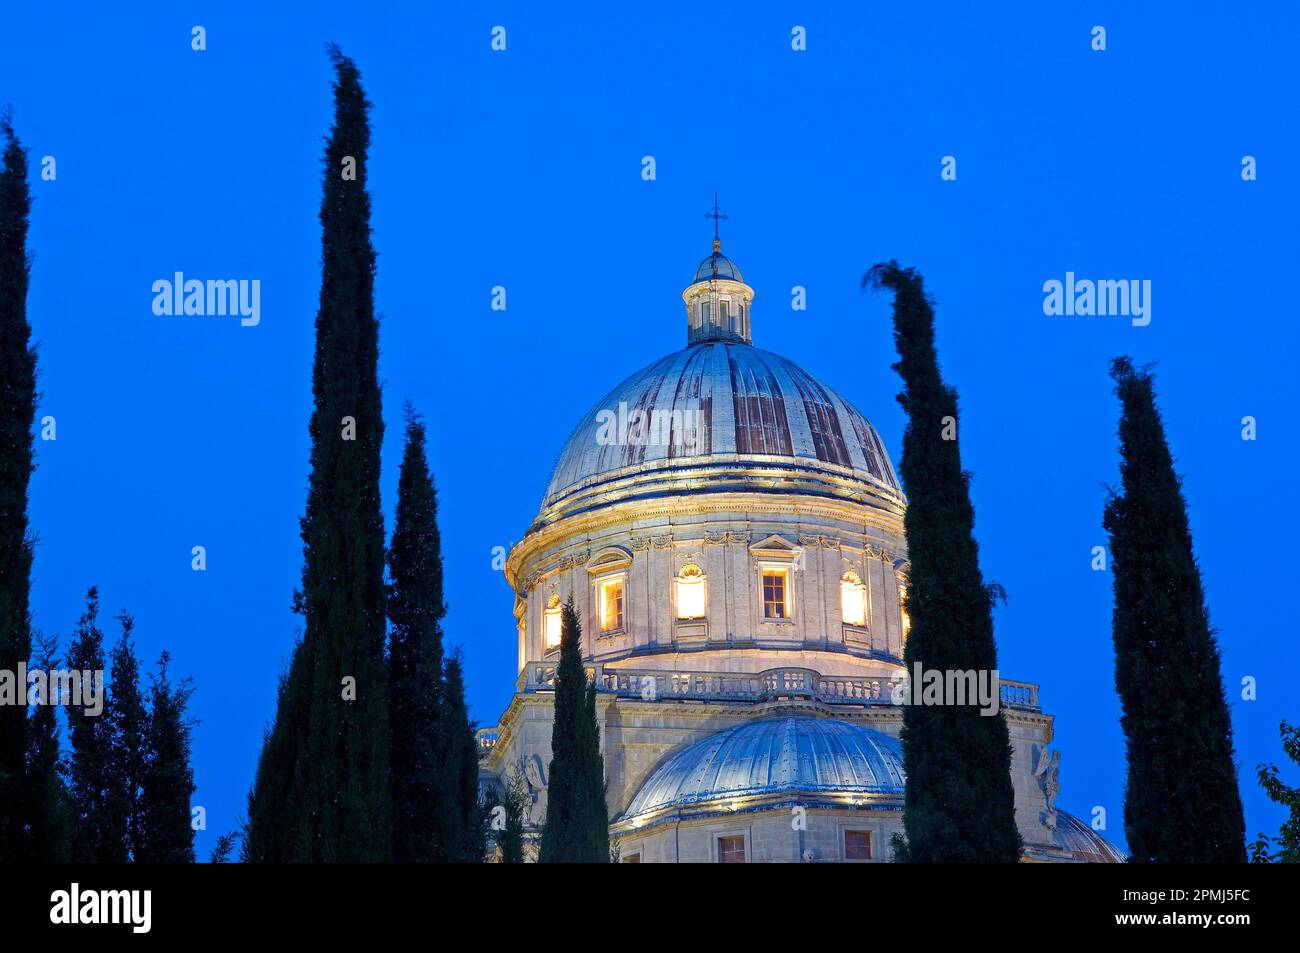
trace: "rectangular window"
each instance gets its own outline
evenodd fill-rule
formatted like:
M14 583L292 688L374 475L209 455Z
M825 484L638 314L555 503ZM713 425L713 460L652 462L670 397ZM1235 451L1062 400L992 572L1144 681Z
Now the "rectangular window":
M622 631L624 627L624 598L623 579L604 581L599 584L599 611L601 628L602 632L615 632Z
M855 578L846 578L841 581L841 598L842 620L845 624L862 627L866 625L867 607L865 586Z
M557 597L553 597L544 612L544 648L549 650L559 646L562 638L562 611Z
M717 841L718 849L718 863L746 863L744 836L739 834L734 836L719 837Z
M771 619L784 619L789 618L788 605L788 575L786 570L764 570L762 579L763 585L763 596L764 618Z
M622 858L622 863L637 864L641 863L641 856L639 852L627 855Z
M860 831L844 831L845 845L845 860L871 860L871 837L870 832Z
M706 615L705 578L699 568L692 565L683 569L675 581L677 605L677 618L681 620L702 618Z

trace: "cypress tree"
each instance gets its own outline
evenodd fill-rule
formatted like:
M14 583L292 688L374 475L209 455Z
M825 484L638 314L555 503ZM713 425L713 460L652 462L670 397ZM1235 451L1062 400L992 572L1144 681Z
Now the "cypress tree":
M96 714L86 713L82 707L67 707L71 753L69 773L74 815L74 861L93 863L122 863L128 860L127 816L120 809L123 798L119 791L121 777L114 763L113 722L110 713L110 701L104 698L102 711ZM106 667L102 632L98 626L98 591L92 586L87 592L85 609L78 622L75 636L68 654L68 666L79 671L98 673L101 681Z
M214 864L229 863L235 847L239 839L239 834L235 832L226 832L219 836L210 854L208 862Z
M517 772L512 772L508 778L503 804L505 810L504 825L499 840L502 863L522 863L524 859L523 849L524 839L524 821L528 800L526 787L523 777Z
M110 730L110 752L112 777L105 809L113 827L126 831L124 845L131 859L136 859L141 845L142 836L141 791L147 758L147 714L140 689L138 660L133 639L134 620L128 613L123 612L116 617L122 633L110 652L111 668L105 715Z
M1186 506L1155 399L1153 376L1122 357L1112 362L1111 372L1122 409L1119 425L1121 489L1109 494L1102 525L1109 534L1114 593L1113 636L1116 660L1116 684L1121 703L1128 762L1125 807L1125 833L1133 862L1230 863L1245 862L1244 818L1235 769L1230 716L1221 677L1219 648L1210 622L1192 542Z
M474 863L483 862L486 849L478 790L478 745L465 698L462 651L457 647L446 660L444 670L441 755L442 773L447 784L446 809L440 817L440 841L443 845L444 861Z
M326 146L322 206L322 277L313 374L314 409L310 424L311 466L307 507L301 522L304 545L303 581L294 603L305 616L305 630L279 691L276 719L266 739L249 802L246 858L269 861L382 861L392 856L386 682L384 540L379 484L383 424L377 371L378 325L373 304L375 254L372 246L366 160L369 146L369 110L356 65L333 46L335 120Z
M0 139L3 145L3 162L0 166L0 670L17 673L19 664L27 662L31 651L29 596L32 542L28 532L27 509L30 476L34 468L32 428L36 404L36 357L26 312L29 266L26 243L30 205L26 152L15 135L7 115L0 115ZM27 800L23 793L27 713L22 705L0 705L0 862L16 860L21 852L23 823L19 809Z
M195 863L194 830L191 824L191 798L195 788L191 763L191 739L192 721L188 714L188 704L193 691L192 679L187 678L173 685L168 674L170 655L165 651L160 654L156 673L151 675L150 706L147 724L147 762L144 768L139 806L138 842L134 859L139 862L160 863Z
M996 673L998 667L992 620L992 595L981 574L973 531L974 513L969 494L969 475L962 470L957 440L958 394L942 380L935 349L933 309L919 274L892 261L870 269L863 284L894 291L893 322L899 361L892 366L904 383L898 399L907 414L900 471L908 497L904 523L911 569L906 602L912 628L903 653L909 678L920 665L923 671ZM906 843L902 858L914 862L1016 862L1022 844L1014 816L1014 791L1010 774L1011 747L1005 717L983 715L977 706L947 699L945 705L904 705L901 737L907 778L904 819Z
M539 862L558 863L609 863L608 817L603 759L596 715L596 688L588 682L581 652L582 635L580 619L571 599L562 610L561 649L555 684L552 753L549 774L547 813L540 844Z
M440 842L439 835L446 832L437 820L451 802L451 780L440 768L441 715L444 701L442 679L443 657L441 620L445 614L442 559L437 518L437 500L426 457L424 424L407 405L406 446L400 472L395 522L388 560L390 579L388 614L392 625L389 650L389 723L392 770L394 859L401 862L435 862L457 852L458 846Z
M45 697L39 699L29 722L27 761L27 787L29 807L25 813L26 825L25 859L33 863L57 863L71 861L72 841L72 803L62 776L59 730L56 714L59 704L69 700L57 698L52 688L47 688ZM37 666L47 673L58 667L56 639L33 633L38 647Z

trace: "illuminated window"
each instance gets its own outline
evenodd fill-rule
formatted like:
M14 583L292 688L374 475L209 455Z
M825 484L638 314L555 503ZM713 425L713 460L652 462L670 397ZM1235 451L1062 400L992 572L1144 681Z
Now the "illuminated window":
M764 618L771 619L789 619L789 583L788 570L784 569L765 569L762 576L763 594L763 610Z
M705 575L698 565L688 564L682 568L675 580L677 619L695 619L702 618L706 615Z
M871 833L864 831L844 831L845 860L870 860L872 856L871 851Z
M866 589L856 571L850 570L843 575L840 585L842 620L844 624L856 626L865 626L867 617Z
M602 632L618 632L624 630L624 592L623 577L598 582L600 627Z
M744 836L739 834L734 836L718 837L717 842L719 863L746 863Z
M551 649L560 645L562 634L562 623L560 601L558 595L552 595L548 601L544 614L544 643L546 649Z
M526 619L520 618L517 625L518 645L518 671L522 672L526 664L527 658L526 629Z
M907 589L901 585L899 590L901 621L901 633L902 639L905 643L910 633L910 615L906 607L907 603Z
M738 331L739 317L739 311L736 305L729 300L724 299L721 303L721 324L727 329L734 332Z

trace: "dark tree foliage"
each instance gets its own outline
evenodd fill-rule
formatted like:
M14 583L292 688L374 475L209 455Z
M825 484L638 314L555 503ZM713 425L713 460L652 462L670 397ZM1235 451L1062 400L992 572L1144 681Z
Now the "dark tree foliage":
M209 857L209 862L214 864L229 863L240 837L239 833L234 831L221 834L214 845Z
M1121 488L1107 499L1103 525L1109 534L1114 593L1113 636L1116 658L1116 678L1128 755L1125 813L1126 835L1132 862L1245 862L1244 819L1235 769L1230 715L1221 679L1219 650L1210 622L1192 542L1185 502L1156 403L1152 374L1134 368L1129 358L1118 358L1111 368L1122 410L1119 426Z
M105 700L102 714L88 714L80 707L67 707L71 748L69 775L74 812L74 859L79 862L100 863L122 863L128 860L127 814L121 808L126 795L122 790L122 778L114 759L114 729L109 700ZM99 600L97 590L93 587L87 591L86 608L78 622L75 636L68 654L68 667L87 673L98 672L102 678L106 668L102 631L98 627Z
M301 522L304 553L302 588L295 601L305 617L305 629L279 693L276 719L266 739L250 798L245 858L256 861L382 861L392 857L385 644L384 526L380 503L381 394L377 377L378 325L373 302L375 255L372 245L366 159L369 145L369 110L356 65L335 48L329 49L336 75L334 86L335 120L326 146L322 206L322 276L313 373L314 409L310 424L311 466L307 507Z
M1258 781L1272 801L1288 809L1288 815L1275 839L1261 833L1250 848L1251 861L1258 863L1300 863L1300 788L1288 786L1281 780L1278 767L1273 764L1259 764L1257 771ZM1300 766L1300 726L1293 726L1283 719L1280 728L1284 751L1293 764Z
M30 201L27 177L27 156L6 115L0 115L0 143L3 147L3 163L0 167L0 670L17 672L19 664L27 662L31 652L29 597L32 542L28 532L27 509L30 476L34 468L32 427L36 408L36 357L26 312L29 260L26 246ZM22 805L28 802L23 781L26 748L26 711L20 705L1 705L0 710L0 862L15 861L22 852Z
M504 825L498 837L502 863L524 863L524 830L525 816L528 804L528 794L524 778L517 772L512 772L508 778L503 802L504 812Z
M110 731L111 770L114 775L106 805L106 811L114 827L122 827L126 830L125 846L131 859L137 858L142 838L140 800L148 754L146 733L148 717L140 687L140 672L133 639L134 620L128 613L123 612L116 617L121 629L120 637L110 652L110 673L105 715Z
M193 692L192 679L186 678L173 686L168 673L170 657L165 650L159 657L156 674L151 675L149 715L147 725L147 761L144 768L139 806L138 839L134 859L139 862L158 863L195 863L194 832L191 822L191 798L195 788L191 763L191 734L193 722L188 713L189 700Z
M394 859L401 862L437 862L459 852L459 844L439 841L446 825L439 823L440 815L455 816L453 779L441 770L439 758L442 737L443 687L443 651L441 621L445 613L442 558L437 516L437 499L426 456L424 424L407 406L406 446L399 479L395 523L388 558L389 577L388 615L392 625L389 646L389 721L392 781Z
M911 626L903 657L910 678L919 664L923 671L996 671L998 667L992 620L991 593L980 572L968 473L963 472L956 438L958 403L956 391L942 380L935 349L933 306L925 292L922 276L891 261L871 268L863 285L893 290L894 341L900 359L893 366L904 381L898 400L907 414L900 471L908 499L904 523L911 569L906 599ZM1005 718L982 715L977 705L906 705L903 711L902 741L907 778L904 819L906 846L899 858L914 862L1016 862L1021 854L1021 842L1014 815L1014 791L1010 774L1011 747Z
M73 810L72 801L63 779L57 711L60 704L70 701L55 695L57 688L47 687L45 697L38 699L30 719L27 741L27 789L28 806L25 812L26 832L24 856L31 863L58 863L72 860ZM46 673L58 667L56 639L33 633L38 649L36 665Z
M571 599L562 611L561 649L555 684L552 756L549 770L547 814L541 838L539 862L560 863L608 863L610 858L605 776L596 711L596 688L588 681L582 658L582 631L578 614Z
M440 843L444 845L444 860L448 862L479 863L485 859L486 848L478 789L478 744L465 697L462 651L457 647L447 658L444 667L444 701L442 717L443 735L441 750L442 771L448 785L447 796L438 820Z

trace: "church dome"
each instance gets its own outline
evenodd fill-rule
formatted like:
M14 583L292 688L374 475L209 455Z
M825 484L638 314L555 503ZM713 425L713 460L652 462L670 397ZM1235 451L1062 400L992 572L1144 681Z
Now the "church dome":
M797 365L780 356L738 341L704 341L663 357L619 383L580 420L559 455L541 508L544 516L558 506L570 512L606 501L608 491L624 491L635 476L639 494L692 493L799 488L801 492L852 498L883 497L901 505L901 488L880 437L863 415L837 393Z
M1128 860L1125 855L1079 818L1066 812L1057 810L1056 815L1056 824L1053 832L1054 838L1061 849L1069 852L1076 861L1092 863L1124 863Z
M807 805L821 802L847 806L882 800L899 807L905 789L901 742L883 733L844 721L804 716L789 716L747 722L709 736L670 755L650 775L619 820L633 823L652 823L680 813L707 813L726 804L726 810L743 809L746 801L759 807L795 794Z
M720 251L716 251L701 262L695 273L694 281L697 282L718 279L742 282L743 278L739 269L732 260L720 253Z

